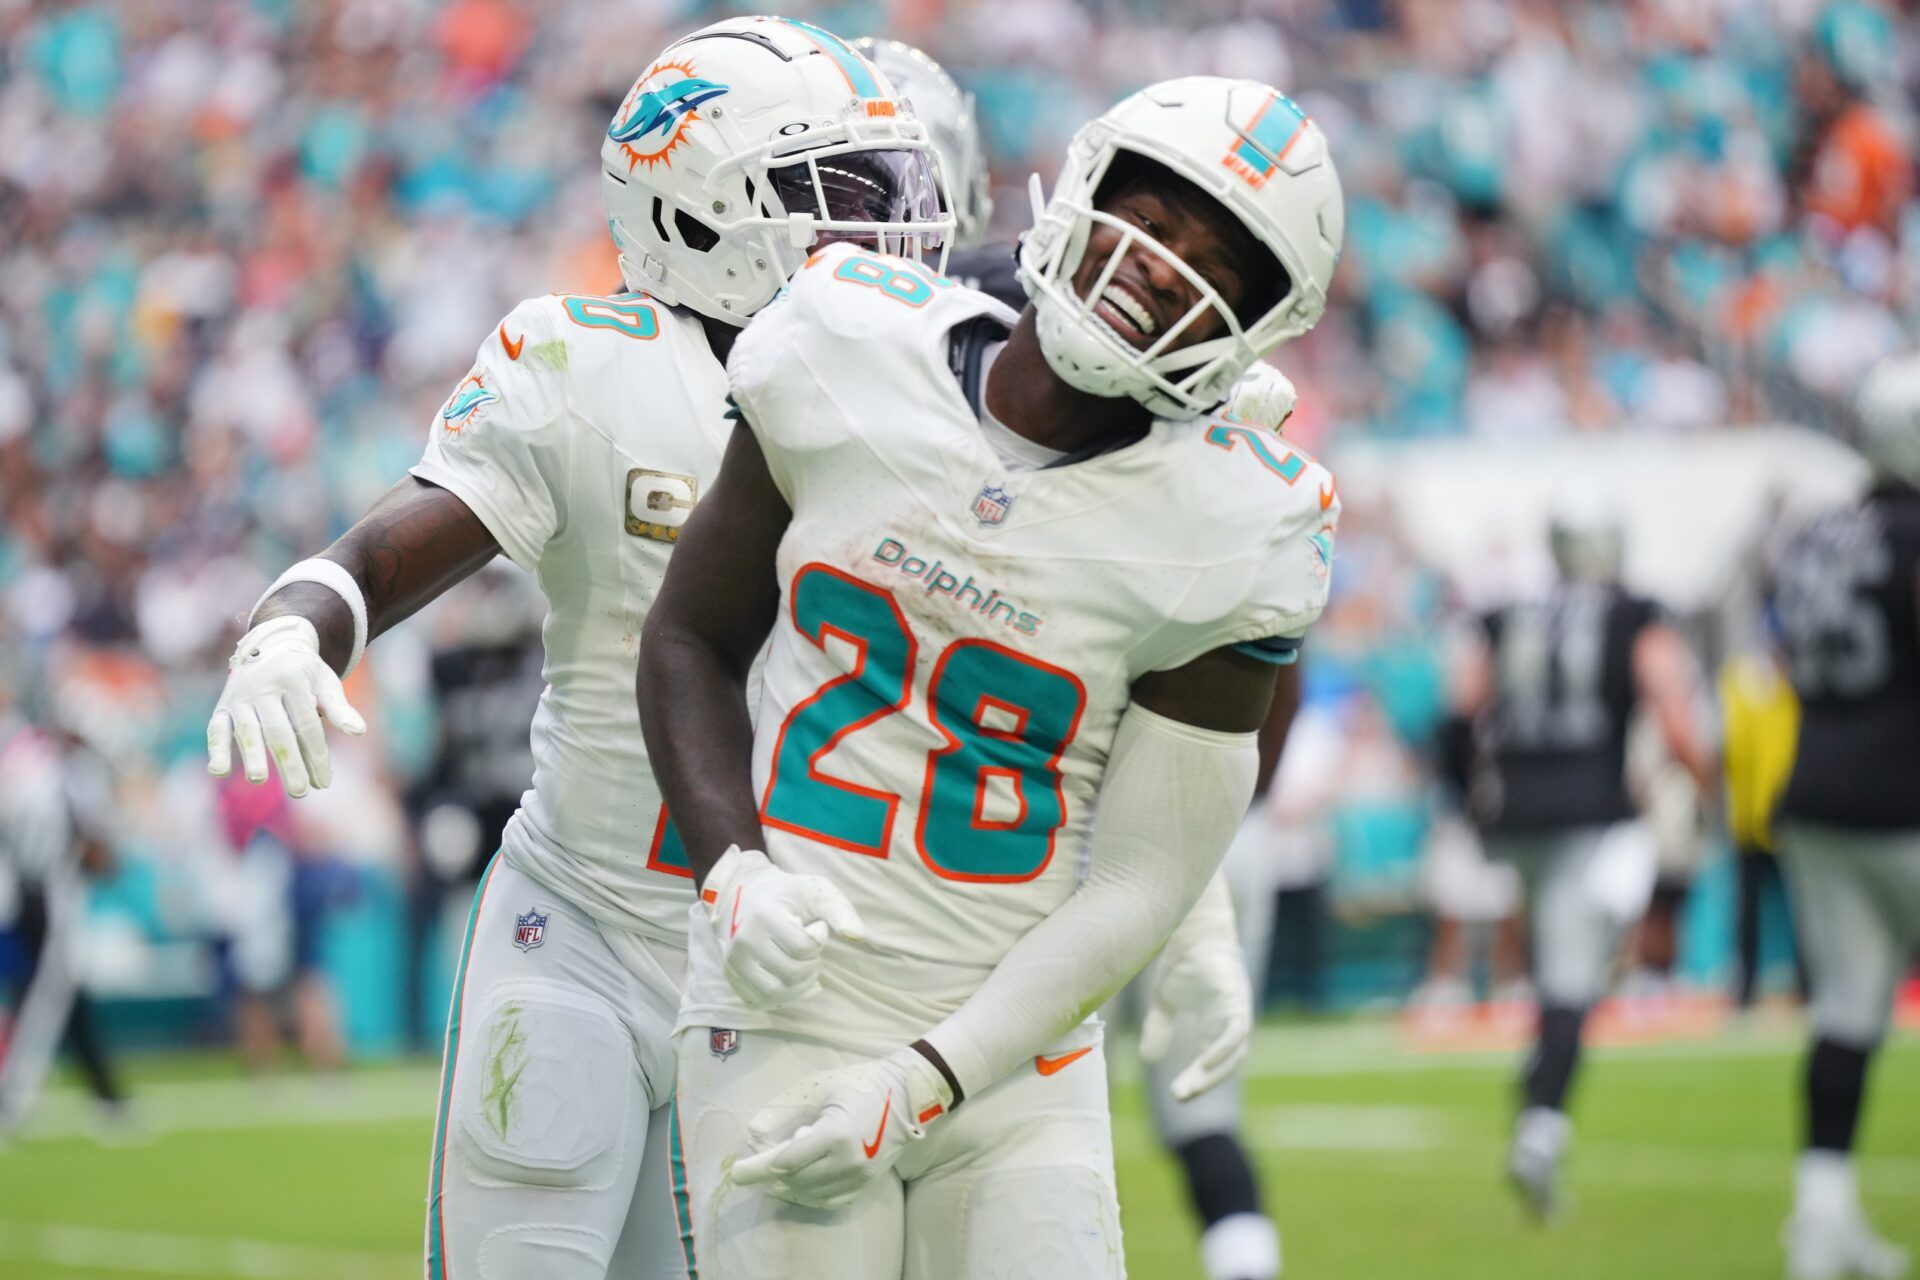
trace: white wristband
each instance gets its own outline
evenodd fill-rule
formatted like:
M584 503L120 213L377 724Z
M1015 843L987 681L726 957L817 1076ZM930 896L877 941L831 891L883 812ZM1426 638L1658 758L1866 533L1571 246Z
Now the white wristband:
M354 626L354 637L349 657L341 674L343 678L355 669L364 651L368 636L368 615L364 596L356 579L346 568L330 560L317 557L300 561L290 567L271 584L256 603L252 612L257 613L261 605L282 588L295 583L308 582L327 587L339 595L349 608ZM249 627L253 623L250 612Z

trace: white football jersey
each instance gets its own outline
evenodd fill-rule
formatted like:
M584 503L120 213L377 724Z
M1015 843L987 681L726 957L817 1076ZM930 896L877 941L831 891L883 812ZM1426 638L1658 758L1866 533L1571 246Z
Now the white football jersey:
M750 1012L727 987L708 931L694 929L683 1025L781 1029L880 1053L916 1039L967 998L1017 939L1075 891L1106 756L1136 679L1234 644L1282 661L1325 604L1337 506L1330 474L1271 432L1221 418L1155 423L1143 440L1104 454L1043 469L1010 471L990 445L949 358L954 326L986 314L1013 322L1000 303L902 261L838 245L817 256L746 328L729 359L729 385L794 513L777 558L784 593L758 704L753 775L771 860L786 870L824 875L846 892L865 921L864 941L830 943L820 992L782 1011Z
M437 413L426 452L412 474L455 493L478 515L515 563L535 574L550 604L543 630L545 687L532 724L533 784L505 829L502 853L510 863L601 921L683 946L693 887L683 851L662 809L643 741L634 697L641 631L680 529L718 468L728 434L725 376L697 320L633 293L609 297L553 295L520 303L484 342L473 368Z

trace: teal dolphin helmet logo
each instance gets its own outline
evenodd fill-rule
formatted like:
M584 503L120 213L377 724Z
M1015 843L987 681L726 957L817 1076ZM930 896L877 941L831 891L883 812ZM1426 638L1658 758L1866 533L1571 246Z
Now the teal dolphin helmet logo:
M651 164L663 161L683 137L687 125L698 107L729 92L730 86L695 75L687 62L660 62L638 80L625 103L608 128L608 138L619 144L629 160L629 170L641 163Z

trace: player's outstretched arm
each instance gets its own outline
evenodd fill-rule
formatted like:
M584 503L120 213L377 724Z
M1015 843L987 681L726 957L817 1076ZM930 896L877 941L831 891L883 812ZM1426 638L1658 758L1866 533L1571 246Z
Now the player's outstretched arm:
M468 506L449 491L409 476L394 486L322 555L292 567L256 608L230 664L230 674L208 726L209 769L219 777L229 773L236 740L247 779L265 781L268 753L273 756L288 794L296 798L331 781L331 766L322 717L349 733L364 733L364 722L345 697L339 677L351 670L366 642L402 620L499 553L499 543Z
M804 1204L832 1207L860 1194L932 1120L1057 1042L1144 966L1188 914L1213 876L1252 797L1258 758L1257 735L1272 702L1275 667L1222 648L1175 670L1141 679L1114 740L1098 799L1088 877L1069 899L1015 943L968 1002L914 1045L890 1056L807 1079L769 1106L749 1126L755 1152L735 1162L735 1183L769 1182L777 1195ZM870 1116L888 1117L872 1143Z

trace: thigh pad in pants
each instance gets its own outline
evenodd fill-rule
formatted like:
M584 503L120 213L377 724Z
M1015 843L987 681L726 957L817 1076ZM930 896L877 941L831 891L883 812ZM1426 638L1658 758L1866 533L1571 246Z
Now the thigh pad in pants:
M634 1053L625 1028L604 999L542 980L504 983L491 990L469 1037L464 1035L452 1099L461 1168L474 1185L558 1188L587 1192L610 1189L620 1181L629 1129L629 1108L640 1104Z

